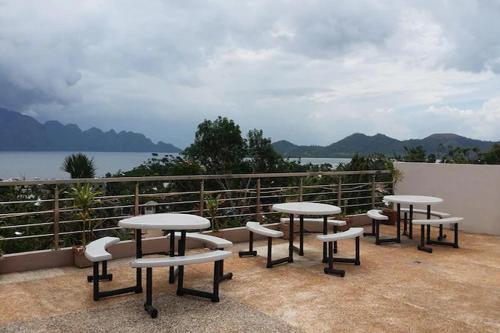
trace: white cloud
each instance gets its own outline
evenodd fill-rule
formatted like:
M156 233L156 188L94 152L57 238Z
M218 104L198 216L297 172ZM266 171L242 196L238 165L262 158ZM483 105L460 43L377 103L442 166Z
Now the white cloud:
M500 43L496 32L500 30L500 4L494 0L465 0L457 2L431 0L335 2L325 1L217 1L213 2L152 0L147 2L123 1L0 1L0 105L35 116L42 120L56 119L81 125L141 131L157 140L169 141L182 146L190 142L196 125L205 118L213 118L220 114L233 118L246 130L254 127L261 128L274 139L287 139L299 143L328 144L354 132L383 133L400 138L421 137L436 132L451 132L483 138L500 139L498 109L500 94Z

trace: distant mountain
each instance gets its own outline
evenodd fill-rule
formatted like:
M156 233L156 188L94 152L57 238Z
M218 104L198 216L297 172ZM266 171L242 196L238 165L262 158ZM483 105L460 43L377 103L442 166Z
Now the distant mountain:
M427 153L432 153L439 154L441 148L450 146L468 148L478 148L482 150L487 150L496 142L476 140L453 134L434 134L422 139L413 139L400 141L382 134L378 134L371 136L359 133L355 133L339 141L326 146L305 146L297 145L285 140L278 141L273 143L274 148L279 152L285 156L292 157L350 157L357 153L363 155L374 154L378 153L387 155L400 154L404 152L404 147L411 147L422 146Z
M106 132L94 127L88 130L83 131L76 125L72 124L64 125L57 121L49 121L43 124L31 117L12 111L6 109L0 108L0 151L95 151L118 152L154 152L177 153L182 151L171 144L160 141L156 144L142 134L126 131L117 132L112 129Z

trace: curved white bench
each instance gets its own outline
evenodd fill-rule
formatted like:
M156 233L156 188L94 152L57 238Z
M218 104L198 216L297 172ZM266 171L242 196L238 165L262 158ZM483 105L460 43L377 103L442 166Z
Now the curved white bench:
M116 244L121 240L116 237L104 237L91 242L85 246L85 256L89 261L94 262L98 262L110 260L112 259L112 255L105 250L112 245Z
M232 247L233 243L231 241L218 237L206 234L200 233L186 233L186 239L191 239L195 240L200 241L203 247L211 249L223 250ZM175 236L177 238L181 238L181 233L176 231Z
M183 256L171 257L147 258L141 258L133 260L130 264L131 267L136 268L147 268L177 266L181 266L211 262L222 260L230 256L232 252L221 250L214 251L197 254Z
M392 242L397 241L397 238L387 238L381 239L380 236L380 222L389 220L388 216L383 214L382 210L374 209L367 211L367 215L372 221L372 231L369 233L364 233L364 236L375 236L375 241L376 245L379 245L386 242Z
M262 225L258 222L247 222L246 227L249 231L249 251L240 251L239 254L240 257L247 256L257 256L257 251L253 250L253 243L254 239L253 235L254 233L262 235L268 238L268 245L267 262L266 267L271 268L275 265L287 262L292 262L291 258L290 256L272 261L272 239L274 238L283 237L283 232L281 231L271 229L266 227Z
M346 221L333 219L327 219L327 223L328 225L339 226L344 226L346 225ZM303 221L309 223L314 223L323 224L324 220L323 218L303 218ZM289 218L281 218L280 221L282 223L287 223L289 222Z
M315 223L323 225L323 234L327 234L328 232L328 226L333 226L333 231L335 234L338 230L338 227L344 226L347 224L346 221L342 220L337 220L333 218L327 218L327 225L325 228L324 222L324 218L303 218L303 222L311 223ZM289 218L281 218L280 221L282 223L289 223ZM334 242L334 253L337 253L337 242ZM326 262L326 247L324 247L324 255L325 257L323 261ZM299 249L299 254L304 252L302 252L303 251ZM303 244L303 241L301 241L301 244ZM302 232L301 235L303 234Z
M451 214L444 212L436 211L432 211L431 210L430 215L434 217L443 218L450 217L451 215ZM413 213L420 214L427 214L427 210L423 209L415 209L414 207L413 212ZM404 212L410 212L410 209L408 208L401 208L401 211Z
M421 226L421 238L420 243L417 248L422 251L432 253L432 248L426 247L425 244L445 245L449 246L453 246L454 248L458 248L458 224L464 219L461 217L446 217L448 218L436 219L423 219L413 220L413 224ZM441 226L445 224L450 224L454 225L454 242L446 242L441 240L441 231L438 240L431 240L430 233L430 227L434 225L439 225L441 230ZM427 227L427 230L424 229Z
M210 252L183 256L171 257L149 258L141 258L133 260L130 264L132 268L146 268L146 301L144 305L145 310L149 313L152 318L157 317L158 311L152 304L152 269L155 267L165 267L180 266L182 267L179 271L177 291L177 295L181 296L186 294L208 298L213 302L219 302L219 284L221 281L221 269L223 260L231 256L231 251L217 250ZM194 264L206 263L208 262L214 262L214 267L213 290L211 293L184 287L184 271L183 266Z
M324 242L329 242L347 239L350 239L358 237L363 237L363 233L364 229L363 228L359 228L355 227L357 228L351 228L346 231L335 233L334 234L320 235L317 236L317 239Z
M404 214L404 228L403 235L407 235L410 239L413 239L413 224L412 220L413 216L410 217L408 221L408 215L410 212L410 208L401 208L401 210ZM440 219L446 218L451 216L451 214L445 212L435 211L431 211L430 214L431 217L436 217ZM417 214L427 215L427 209L418 209L412 208L412 213ZM438 241L443 239L447 237L443 232L443 227L442 223L439 227L439 234ZM407 234L407 225L409 221L409 233Z
M383 214L382 215L382 210L372 209L367 212L367 216L374 220L382 221L386 221L389 220L389 217Z
M325 267L324 270L325 274L329 274L344 277L345 275L345 270L334 269L333 264L334 262L353 263L356 265L360 265L360 237L363 237L364 232L364 228L351 228L346 231L325 235L318 235L316 238L324 243L328 243L328 267ZM346 239L355 239L355 258L341 258L333 257L333 242Z
M423 219L413 220L413 224L418 225L433 225L448 224L452 224L459 223L464 219L461 217L447 217L449 218L435 219Z
M112 255L106 250L111 246L118 243L120 239L116 237L109 237L104 237L91 242L85 246L85 257L93 263L93 274L87 277L87 282L93 282L93 299L97 302L100 298L114 296L127 293L136 292L134 293L141 292L137 286L104 291L100 291L99 286L99 281L106 280L110 281L113 279L113 275L108 273L107 268L107 261L112 259ZM99 274L99 262L102 266L102 275Z
M247 222L246 227L248 230L254 233L273 238L283 237L283 235L284 235L282 231L275 230L267 228L259 223L260 222Z

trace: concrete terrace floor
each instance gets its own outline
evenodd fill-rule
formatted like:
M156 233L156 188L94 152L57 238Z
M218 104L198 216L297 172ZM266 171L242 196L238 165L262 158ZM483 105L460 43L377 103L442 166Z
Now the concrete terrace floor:
M91 296L91 284L86 283L86 276L91 270L71 267L11 274L0 276L0 331L31 331L43 327L48 331L88 331L97 329L87 322L93 315L78 316L85 310L95 314L112 308L114 314L105 319L107 325L119 320L116 316L133 316L133 323L123 321L115 326L108 326L107 330L134 331L191 331L202 332L255 331L354 332L500 332L500 237L460 233L460 249L434 245L432 255L417 250L418 229L413 240L402 237L402 244L375 246L372 236L361 240L361 267L343 263L335 265L346 270L346 276L341 278L324 274L321 261L321 243L312 235L306 236L305 257L295 256L295 263L265 269L266 241L257 242L258 257L238 258L237 251L247 247L246 243L236 244L233 257L226 261L225 270L234 272L234 279L221 284L221 302L216 304L204 299L175 296L175 287L167 283L167 269L156 269L154 276L154 300L159 311L159 318L151 319L143 309L144 294L124 296L93 302ZM213 270L212 263L186 267L186 286L210 289ZM110 262L110 269L114 276L113 282L103 282L104 288L133 285L135 272L128 266L128 259ZM339 256L351 256L354 252L354 240L339 241ZM273 249L275 258L287 255L287 242L279 239ZM388 235L394 232L394 226L383 226L381 232ZM161 319L176 323L175 330L162 324ZM197 315L188 314L195 306ZM52 326L43 323L52 319Z

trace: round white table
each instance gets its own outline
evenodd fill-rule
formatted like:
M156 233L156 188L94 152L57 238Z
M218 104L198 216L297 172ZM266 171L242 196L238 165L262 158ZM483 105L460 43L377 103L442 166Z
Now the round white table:
M289 214L290 219L289 226L289 254L290 262L293 262L293 252L294 250L298 251L298 255L304 256L304 216L323 216L323 234L327 234L327 220L328 216L340 214L342 209L336 206L327 204L310 202L291 202L289 203L274 204L272 207L273 210L279 212ZM300 227L300 239L299 248L296 248L293 244L293 224L295 215L299 215ZM323 242L323 262L327 262L327 244ZM334 252L336 252L336 243Z
M442 203L443 199L436 197L431 196L413 195L388 195L383 197L383 201L386 202L395 203L397 206L397 235L395 239L388 239L382 240L383 242L392 241L401 242L400 237L401 211L401 205L409 205L409 215L410 231L408 236L411 240L413 237L413 228L412 224L413 218L413 211L414 205L427 205L427 219L431 219L431 205ZM430 226L428 226L427 232L430 238ZM442 232L442 226L440 229L440 237L443 237ZM406 235L406 224L405 229L404 235Z
M186 231L205 229L211 225L208 219L195 215L172 213L161 213L156 214L141 215L128 218L119 221L118 225L123 228L135 229L136 241L136 258L140 258L143 256L142 249L142 235L141 230L153 229L166 231L170 236L170 251L167 253L171 256L175 256L175 232L181 232L178 249L178 255L181 256L185 255ZM136 275L136 279L137 289L142 291L142 272L141 268L137 268ZM170 266L169 275L169 283L175 283L175 268ZM183 274L183 266L179 266L178 271L179 276Z

